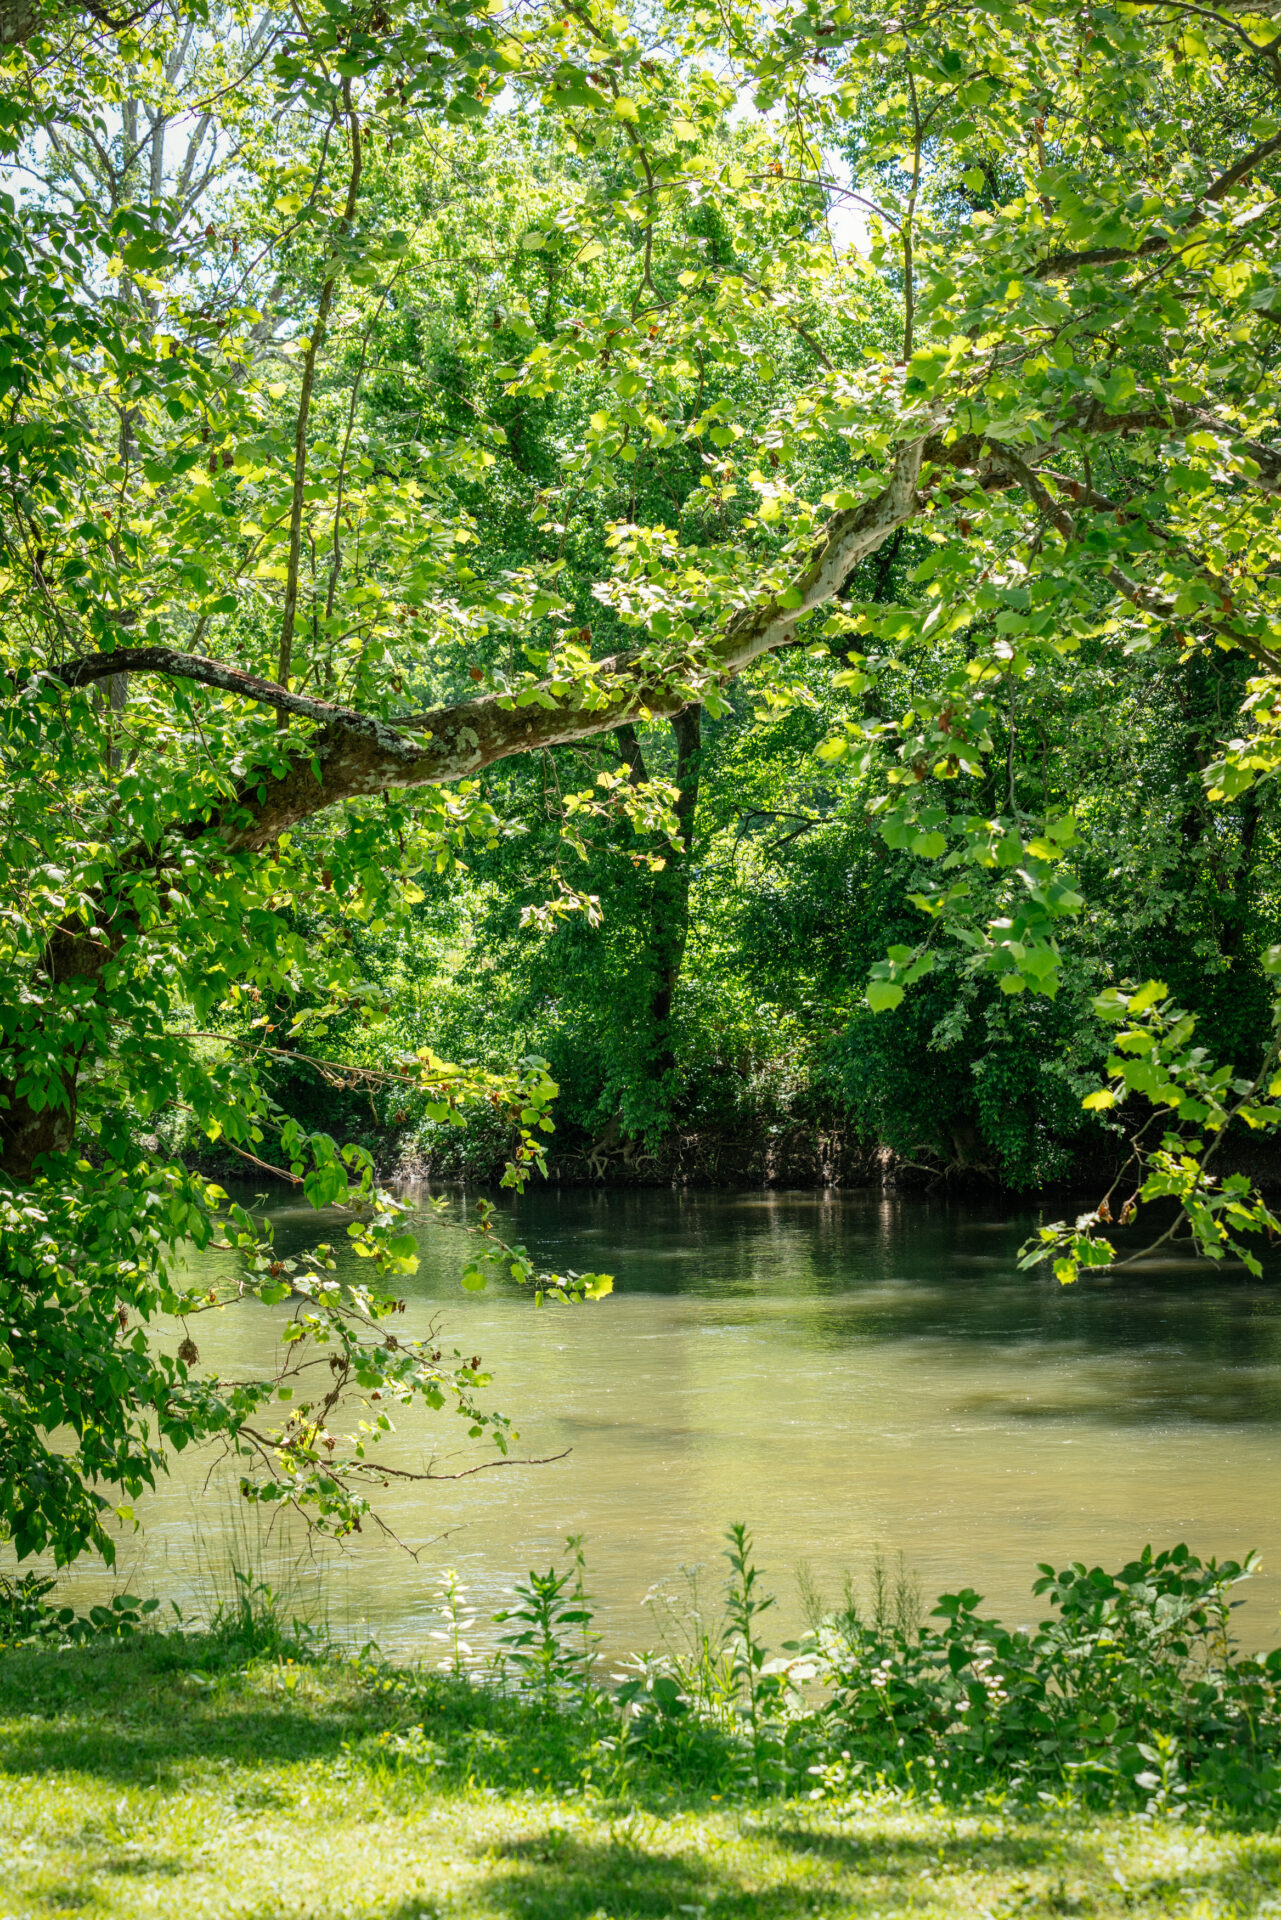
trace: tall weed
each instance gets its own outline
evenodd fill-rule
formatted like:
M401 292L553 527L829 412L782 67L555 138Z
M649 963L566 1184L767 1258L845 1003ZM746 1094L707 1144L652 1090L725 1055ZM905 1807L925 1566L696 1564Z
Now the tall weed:
M580 1535L566 1541L572 1557L570 1569L558 1572L554 1565L541 1574L533 1571L513 1589L516 1604L492 1616L495 1622L510 1629L499 1637L499 1668L514 1673L517 1690L536 1698L546 1710L565 1699L582 1698L590 1691L592 1663L598 1636L593 1629L594 1612L585 1588L585 1559Z

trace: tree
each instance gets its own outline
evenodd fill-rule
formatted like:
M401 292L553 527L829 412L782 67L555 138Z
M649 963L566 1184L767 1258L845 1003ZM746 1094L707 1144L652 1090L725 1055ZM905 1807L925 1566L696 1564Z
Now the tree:
M200 1378L192 1340L157 1358L137 1324L197 1305L173 1275L178 1243L229 1231L246 1247L246 1285L282 1289L288 1277L215 1188L139 1146L137 1121L174 1101L251 1159L267 1140L314 1200L352 1205L355 1240L389 1274L413 1256L365 1158L283 1120L270 1094L271 1060L363 997L346 930L385 925L495 822L476 776L503 761L667 717L684 747L674 794L607 774L599 798L687 848L698 713L715 720L737 680L772 712L813 697L807 676L852 647L832 691L851 703L819 749L902 863L919 932L872 965L866 1007L889 1016L931 975L1054 1001L1083 918L1093 824L1071 791L1034 790L1019 768L1078 660L1108 686L1139 656L1190 688L1227 653L1250 663L1241 715L1205 716L1198 823L1272 780L1278 742L1275 358L1279 41L1266 15L1187 5L915 0L892 23L859 11L668 10L651 25L579 0L554 15L384 7L144 16L53 35L8 25L11 150L47 177L20 210L5 201L7 413L0 485L6 656L4 1002L5 1521L20 1549L107 1547L101 1487L137 1490L174 1445L220 1432L248 1453L247 1488L355 1526L371 1464L329 1430L342 1394L310 1392L273 1428L261 1392ZM1220 1256L1271 1215L1210 1160L1230 1118L1271 1127L1276 1047L1237 1070L1211 1064L1162 984L1117 980L1095 1003L1123 1025L1093 1112L1146 1099L1132 1201L1173 1194L1205 1251ZM476 1375L384 1334L390 1292L342 1298L321 1269L291 1279L306 1301L287 1365L328 1341L336 1387L457 1400L474 1429ZM371 353L399 317L429 305L459 373L429 424L367 403ZM449 1067L427 1049L387 1070L428 1090L442 1113L497 1101L524 1130L516 1170L537 1163L552 1085L538 1060L496 1076ZM198 200L153 178L146 201L85 190L84 157L125 181L144 120L237 157ZM523 497L543 429L555 459L525 559L492 566L483 539L491 493ZM682 939L686 866L674 856L654 898L656 1071ZM904 528L929 546L903 600L859 593L859 567ZM705 510L687 525L652 504L677 458L696 455ZM1046 1238L1062 1277L1114 1256L1092 1221ZM606 651L566 590L568 539L603 561L591 586ZM824 223L834 197L864 209L869 247L838 253ZM233 22L251 61L208 85ZM508 1256L541 1289L594 1291L591 1275L559 1282ZM451 331L441 296L450 284L468 323ZM59 1423L78 1436L70 1459L47 1444Z

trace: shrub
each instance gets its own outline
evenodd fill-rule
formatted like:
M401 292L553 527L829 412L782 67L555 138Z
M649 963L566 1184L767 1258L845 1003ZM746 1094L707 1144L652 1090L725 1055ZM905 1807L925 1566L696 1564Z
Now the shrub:
M1043 1792L1075 1789L1090 1799L1145 1795L1149 1806L1175 1807L1187 1798L1266 1804L1281 1786L1281 1650L1249 1657L1238 1654L1230 1634L1231 1590L1252 1572L1254 1562L1203 1562L1182 1546L1154 1555L1150 1548L1115 1575L1077 1563L1061 1572L1044 1565L1034 1588L1056 1611L1036 1629L1011 1630L979 1613L980 1596L971 1589L943 1596L920 1628L866 1620L851 1605L808 1638L831 1697L822 1711L828 1769L837 1750L853 1772L969 1794L997 1785Z
M16 1580L0 1575L0 1650L24 1646L51 1646L77 1644L98 1638L126 1638L139 1631L159 1609L158 1599L140 1600L129 1594L115 1595L108 1605L94 1605L82 1616L69 1606L57 1606L47 1598L57 1584L53 1578L29 1574Z

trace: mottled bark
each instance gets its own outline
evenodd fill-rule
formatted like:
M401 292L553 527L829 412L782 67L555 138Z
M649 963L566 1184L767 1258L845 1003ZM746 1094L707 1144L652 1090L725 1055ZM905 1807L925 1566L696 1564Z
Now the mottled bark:
M0 47L25 44L41 22L51 17L50 8L40 5L40 0L0 0Z
M155 671L211 684L323 724L281 774L247 781L237 804L212 821L198 820L178 829L191 838L214 830L233 848L261 848L304 818L345 800L461 780L504 758L610 732L640 718L672 716L688 704L688 692L665 684L626 653L594 662L595 692L546 705L519 705L505 696L485 695L436 712L385 721L284 690L276 684L170 648L129 648L69 664L61 676L71 685L85 685L119 671ZM727 680L765 653L792 642L801 616L831 600L860 561L924 505L917 489L924 444L918 440L899 452L889 484L862 506L833 514L788 590L734 616L708 654L708 676Z

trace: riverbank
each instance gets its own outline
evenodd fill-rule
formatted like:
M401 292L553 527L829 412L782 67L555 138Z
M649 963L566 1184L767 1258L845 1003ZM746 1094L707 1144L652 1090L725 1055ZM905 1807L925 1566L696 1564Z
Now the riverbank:
M839 1125L788 1121L749 1130L710 1127L672 1130L650 1143L604 1135L593 1140L570 1131L548 1151L546 1180L554 1188L710 1190L838 1190L1010 1201L1016 1205L1051 1204L1082 1195L1094 1205L1124 1171L1129 1154L1125 1139L1093 1135L1056 1155L1054 1176L1012 1180L974 1143L958 1142L953 1155L922 1149L910 1155ZM470 1138L464 1129L430 1128L404 1139L390 1131L363 1138L382 1176L394 1184L429 1182L500 1189L511 1143ZM1263 1195L1281 1195L1281 1161L1276 1140L1241 1133L1228 1139L1216 1173L1244 1174Z
M71 1911L111 1920L167 1915L196 1920L664 1920L684 1914L738 1920L876 1920L911 1913L915 1920L956 1920L956 1916L1179 1915L1189 1920L1273 1914L1281 1889L1281 1844L1271 1815L1254 1828L1205 1816L1091 1816L1066 1805L936 1804L882 1791L821 1801L682 1789L678 1777L653 1766L626 1780L600 1729L457 1681L363 1659L211 1635L154 1634L55 1653L22 1651L0 1656L0 1910L18 1920Z
M616 1118L599 1130L587 1130L560 1114L555 1135L545 1140L545 1184L554 1189L716 1191L837 1190L1009 1200L1021 1206L1090 1196L1092 1202L1110 1188L1129 1162L1129 1134L1115 1121L1100 1123L1095 1115L1071 1138L1044 1141L1040 1153L1015 1166L986 1148L974 1128L956 1130L947 1141L905 1149L858 1130L840 1110L829 1105L814 1111L777 1107L714 1119L703 1117L645 1136L624 1134ZM498 1190L518 1141L506 1113L486 1109L468 1114L463 1125L433 1121L400 1108L382 1119L349 1097L323 1109L300 1106L296 1118L368 1151L380 1178L396 1186L422 1183ZM274 1177L270 1160L249 1162L224 1145L213 1147L184 1119L172 1124L163 1143L185 1164L218 1180L286 1187L287 1176ZM1218 1175L1243 1174L1263 1194L1281 1194L1281 1149L1271 1135L1250 1132L1239 1123L1227 1132L1216 1168Z

